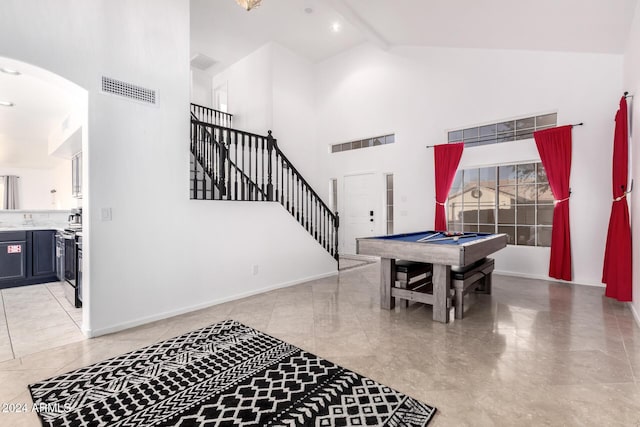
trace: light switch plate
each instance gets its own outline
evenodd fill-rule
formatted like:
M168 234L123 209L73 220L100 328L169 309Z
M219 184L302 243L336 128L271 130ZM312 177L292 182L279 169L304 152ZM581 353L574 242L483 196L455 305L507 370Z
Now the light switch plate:
M111 208L101 208L101 220L104 221L111 221L112 219L112 213Z

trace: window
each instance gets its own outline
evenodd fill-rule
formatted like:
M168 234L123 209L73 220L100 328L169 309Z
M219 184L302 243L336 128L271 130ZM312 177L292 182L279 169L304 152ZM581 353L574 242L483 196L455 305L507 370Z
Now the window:
M448 132L448 143L464 142L465 148L469 147L499 143L532 138L535 131L557 126L557 113L551 113L542 115L522 118L470 128Z
M380 136L371 138L343 143L331 145L331 153L346 151L356 149L365 148L382 145L391 144L395 142L395 134L390 134L388 135Z
M503 233L508 234L508 243L514 245L550 247L553 212L553 197L542 163L530 163L493 167L458 170L451 189L448 200L448 227L452 231Z
M386 174L386 214L387 212L386 220L386 230L387 234L393 234L393 227L394 215L393 208L394 210L393 195L393 174Z
M330 205L333 213L335 213L338 211L337 188L337 179L334 178L330 180L331 192L331 203Z

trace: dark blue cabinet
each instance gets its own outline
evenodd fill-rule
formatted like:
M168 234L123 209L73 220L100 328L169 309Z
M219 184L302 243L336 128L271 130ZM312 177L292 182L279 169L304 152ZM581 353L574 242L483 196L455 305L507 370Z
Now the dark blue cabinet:
M55 276L56 272L56 267L55 263L56 259L55 254L55 230L40 230L38 231L33 231L32 240L32 276Z
M27 276L27 233L23 231L16 231L14 232L8 232L0 233L0 282L9 281L24 280Z
M0 289L12 287L57 281L55 266L55 230L38 230L36 231L10 231L0 232Z

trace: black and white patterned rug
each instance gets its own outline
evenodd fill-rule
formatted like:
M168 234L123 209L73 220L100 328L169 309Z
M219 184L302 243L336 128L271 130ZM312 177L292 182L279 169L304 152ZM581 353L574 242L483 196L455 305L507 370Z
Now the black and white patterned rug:
M33 400L44 425L79 426L236 426L426 426L435 414L436 409L392 389L298 348L232 320L222 322L110 359L29 386Z

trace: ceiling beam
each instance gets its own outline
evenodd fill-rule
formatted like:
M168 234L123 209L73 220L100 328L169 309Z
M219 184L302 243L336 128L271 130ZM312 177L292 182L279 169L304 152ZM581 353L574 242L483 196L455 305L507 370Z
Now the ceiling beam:
M355 27L371 42L380 48L386 51L390 48L390 43L386 40L369 24L356 12L350 7L346 0L328 0L328 2L335 11L342 16L343 19Z

